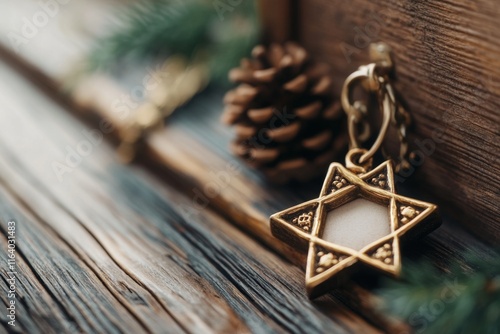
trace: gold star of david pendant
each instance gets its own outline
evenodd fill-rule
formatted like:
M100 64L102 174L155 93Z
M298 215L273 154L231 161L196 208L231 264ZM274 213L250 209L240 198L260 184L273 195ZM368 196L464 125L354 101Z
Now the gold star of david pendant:
M309 297L314 298L345 282L352 273L364 265L395 277L399 275L401 268L401 258L400 249L401 243L408 239L424 235L438 227L440 223L436 205L399 195L395 191L392 161L388 160L367 173L355 174L339 163L331 163L319 197L275 214L271 216L271 230L273 235L293 247L308 252L305 283Z

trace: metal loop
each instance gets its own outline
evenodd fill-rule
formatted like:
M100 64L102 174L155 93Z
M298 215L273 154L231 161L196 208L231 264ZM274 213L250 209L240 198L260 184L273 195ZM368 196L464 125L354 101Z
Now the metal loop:
M356 83L367 83L366 85L372 90L376 90L378 87L378 82L375 76L374 70L376 65L374 64L370 64L366 66L361 66L358 70L349 75L345 81L342 89L341 98L341 103L344 110L348 116L350 122L359 123L364 117L363 113L362 113L360 108L356 108L356 102L351 103L352 95ZM351 145L355 147L359 147L359 144L355 138Z
M364 163L360 162L360 157L366 154L367 150L360 148L354 148L349 150L346 156L346 168L354 173L358 174L362 174L367 172L371 169L373 160L374 159L370 158L366 161Z
M378 76L375 71L377 64L371 64L366 66L362 66L355 72L350 75L346 80L344 84L341 96L341 100L342 106L348 117L348 128L351 148L360 148L358 125L366 116L366 111L364 115L356 105L357 101L351 104L351 100L356 83L360 82L371 91L379 91L379 106L383 113L382 125L376 140L370 149L360 156L359 162L363 163L369 160L380 148L384 140L387 133L391 118L395 113L394 93L391 86L382 76Z
M350 146L351 150L346 158L353 168L358 170L371 161L376 152L380 150L386 156L382 146L388 131L389 125L392 121L396 128L400 142L399 155L396 168L404 168L408 163L409 150L406 133L411 121L410 115L399 102L389 79L389 75L393 70L394 65L390 54L391 50L389 46L383 43L371 44L370 55L374 63L360 67L357 71L348 76L343 86L341 96L341 104L347 115ZM370 136L370 128L367 121L367 107L360 101L353 101L354 92L359 84L368 92L377 92L378 106L382 114L382 122L377 136L372 146L367 150L361 148L361 144ZM354 153L356 157L356 164L352 159Z

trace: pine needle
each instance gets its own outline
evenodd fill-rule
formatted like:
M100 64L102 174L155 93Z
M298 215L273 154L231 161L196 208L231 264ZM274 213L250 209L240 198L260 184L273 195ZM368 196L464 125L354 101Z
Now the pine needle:
M403 271L403 280L399 281L387 280L384 288L379 291L384 300L383 309L407 321L409 325L413 327L416 333L463 334L469 333L482 334L500 334L500 254L494 258L486 260L473 256L468 256L467 262L473 270L466 270L458 265L453 266L449 274L443 274L429 263L411 264Z
M100 40L89 56L88 65L90 71L114 69L119 64L130 62L141 62L165 58L171 55L181 55L191 61L202 54L210 66L212 79L216 83L223 84L227 82L226 76L230 68L237 66L240 59L248 55L257 41L258 27L255 8L252 1L243 1L221 14L211 1L197 0L151 0L135 4L117 16L122 23L114 32Z

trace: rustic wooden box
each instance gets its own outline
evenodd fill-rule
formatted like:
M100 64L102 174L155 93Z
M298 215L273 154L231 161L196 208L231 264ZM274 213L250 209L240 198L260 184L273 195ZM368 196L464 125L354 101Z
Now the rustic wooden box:
M499 190L500 178L498 173L500 105L500 3L495 0L444 2L439 0L429 1L304 0L292 1L281 0L276 2L260 1L269 40L280 41L295 38L317 58L329 62L334 69L334 89L338 94L346 76L368 60L368 47L371 42L384 41L393 48L397 69L397 86L409 105L415 124L411 141L422 159L414 163L416 172L411 177L439 199L443 210L493 243L500 241L499 205Z

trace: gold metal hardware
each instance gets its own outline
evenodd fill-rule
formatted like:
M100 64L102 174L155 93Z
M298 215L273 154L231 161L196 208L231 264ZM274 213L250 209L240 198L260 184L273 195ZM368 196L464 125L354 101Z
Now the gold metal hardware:
M353 100L354 92L356 88L361 87L368 93L375 93L378 101L378 107L382 112L382 122L376 138L372 146L358 158L358 163L362 165L372 158L376 152L380 150L385 139L391 122L397 129L400 142L400 151L399 156L396 160L396 172L408 165L408 147L406 135L406 130L410 123L410 118L408 113L397 100L394 89L391 83L390 75L393 71L394 65L391 55L391 50L389 46L383 43L376 43L371 45L370 50L370 56L373 63L359 67L359 69L347 77L342 89L341 98L342 106L348 117L348 128L350 144L350 149L358 149L362 147L362 143L370 136L370 127L368 123L368 113L370 112L365 104L359 100ZM351 160L350 169L354 167Z

